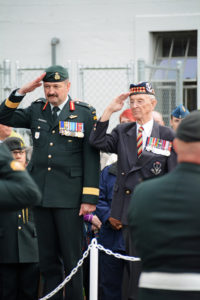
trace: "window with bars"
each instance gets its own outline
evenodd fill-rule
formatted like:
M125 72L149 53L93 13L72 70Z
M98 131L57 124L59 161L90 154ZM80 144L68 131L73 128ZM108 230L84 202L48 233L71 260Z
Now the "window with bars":
M153 64L170 68L171 67L176 67L177 61L181 61L183 69L183 103L190 111L197 108L197 31L174 31L172 32L154 32L153 35L154 43L155 47L153 60ZM154 72L154 80L162 80L175 81L175 72L168 70L161 71Z

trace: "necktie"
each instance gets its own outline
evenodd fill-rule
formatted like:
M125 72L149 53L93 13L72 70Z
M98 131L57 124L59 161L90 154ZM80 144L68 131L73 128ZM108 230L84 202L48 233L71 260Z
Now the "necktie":
M142 133L144 129L141 125L138 130L137 141L137 154L139 158L141 154L143 149L143 140Z
M59 108L60 107L54 106L52 110L53 111L52 116L54 122L57 118L57 112L61 109Z

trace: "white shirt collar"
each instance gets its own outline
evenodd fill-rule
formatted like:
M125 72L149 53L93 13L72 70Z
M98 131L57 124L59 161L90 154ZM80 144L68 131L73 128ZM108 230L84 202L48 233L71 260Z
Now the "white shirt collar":
M69 99L69 95L68 95L66 100L58 106L60 110L61 111ZM52 110L54 106L50 103L51 109Z
M146 123L142 125L138 124L136 121L137 127L137 132L138 134L138 130L140 126L141 126L145 129L144 130L145 135L149 137L151 134L153 126L153 117L151 120Z

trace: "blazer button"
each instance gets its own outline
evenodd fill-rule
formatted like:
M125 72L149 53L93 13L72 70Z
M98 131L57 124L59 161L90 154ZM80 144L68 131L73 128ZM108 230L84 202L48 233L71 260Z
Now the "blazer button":
M18 230L21 230L23 228L20 226L18 226Z
M55 134L55 130L52 130L52 134Z
M48 171L51 171L51 167L48 167Z
M39 126L36 128L40 129L42 127Z
M123 172L120 174L123 176L126 174Z
M53 142L49 142L51 143L48 145L53 146Z
M131 190L128 189L124 192L128 195L131 193Z
M21 218L21 215L19 213L18 218Z
M49 153L48 158L52 158L52 154L51 156Z

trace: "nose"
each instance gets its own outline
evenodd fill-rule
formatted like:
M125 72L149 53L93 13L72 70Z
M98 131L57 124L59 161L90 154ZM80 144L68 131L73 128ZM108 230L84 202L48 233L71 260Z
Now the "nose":
M137 108L138 106L138 104L135 100L132 104L133 109L134 108Z
M54 94L54 88L55 87L51 86L49 88L49 92L48 90L49 94Z

